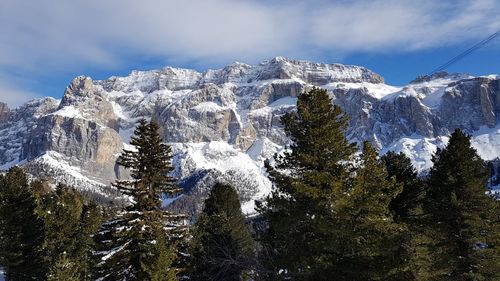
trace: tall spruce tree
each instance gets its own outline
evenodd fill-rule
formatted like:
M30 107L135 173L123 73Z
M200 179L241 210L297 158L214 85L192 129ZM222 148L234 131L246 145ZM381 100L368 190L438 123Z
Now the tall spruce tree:
M209 196L205 201L205 205L203 211L194 227L193 238L191 241L190 264L188 272L189 280L202 281L206 280L231 281L247 280L251 277L248 275L253 266L255 255L255 245L245 222L237 192L232 186L225 184L217 183L212 189Z
M431 246L434 254L432 264L433 280L500 280L500 222L499 203L491 198L486 194L489 175L485 163L471 146L470 138L457 128L453 133L446 148L438 150L433 158L434 165L430 172L428 182L429 186L424 202L430 225L436 230L436 234L433 238L434 242Z
M258 229L258 235L263 248L261 255L263 266L262 274L269 278L303 280L316 277L320 280L331 279L332 262L338 258L336 247L339 243L334 225L336 223L334 211L332 207L340 197L345 196L348 181L352 168L351 161L357 146L348 142L344 135L348 125L346 116L338 106L332 106L330 98L325 90L314 88L308 92L301 94L298 98L296 111L287 114L281 118L286 133L292 143L284 154L275 156L275 165L265 162L269 177L275 187L272 193L263 203L258 204L265 226Z
M119 180L114 185L125 195L131 197L131 203L125 210L120 212L112 219L103 224L96 238L98 245L95 255L96 259L95 278L102 278L99 280L175 280L176 272L171 266L176 254L172 239L173 234L166 231L174 232L179 224L181 217L161 210L161 197L165 194L174 194L180 192L173 178L168 175L173 169L171 162L171 148L162 142L158 132L159 126L155 123L141 120L132 137L130 144L134 146L135 150L125 150L119 158L117 164L129 169L131 174L131 180Z
M36 197L32 188L23 170L18 167L13 167L4 175L0 175L0 263L4 268L6 272L6 280L44 280L46 273L46 267L43 260L42 248L42 244L44 237L44 230L43 221L39 219L35 212L36 206Z

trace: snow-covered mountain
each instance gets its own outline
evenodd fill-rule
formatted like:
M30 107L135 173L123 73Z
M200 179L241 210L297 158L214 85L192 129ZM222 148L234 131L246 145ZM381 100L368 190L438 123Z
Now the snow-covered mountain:
M421 77L403 87L396 87L385 84L381 76L363 67L309 62L278 57L256 65L234 63L223 68L202 73L193 70L168 67L150 71L133 71L128 77L112 77L106 80L94 80L84 76L76 77L66 89L62 100L48 98L31 101L14 110L0 103L0 168L5 169L16 164L23 164L31 174L42 177L53 178L105 199L117 196L108 184L124 174L115 164L115 160L127 143L139 118L152 118L161 124L164 139L172 145L174 152L175 175L189 192L174 202L173 207L195 212L211 183L222 178L228 181L244 182L239 187L245 210L252 211L254 199L269 193L271 186L263 171L263 160L271 156L287 142L279 121L280 116L294 108L298 94L313 86L323 87L330 92L334 102L342 107L350 117L349 139L353 141L371 140L382 152L390 150L403 151L409 156L420 171L430 168L432 152L447 143L447 135L458 127L473 135L473 144L484 159L491 160L500 157L500 76L477 77L441 73L431 76Z

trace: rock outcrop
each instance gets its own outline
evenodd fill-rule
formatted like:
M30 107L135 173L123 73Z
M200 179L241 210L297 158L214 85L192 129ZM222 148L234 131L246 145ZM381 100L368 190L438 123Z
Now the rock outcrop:
M0 123L4 123L5 122L9 119L10 115L10 110L7 104L5 103L0 102Z

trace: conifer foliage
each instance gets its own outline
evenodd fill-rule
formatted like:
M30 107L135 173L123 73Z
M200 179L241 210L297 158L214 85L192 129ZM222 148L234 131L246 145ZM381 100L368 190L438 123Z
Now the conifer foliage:
M96 238L99 247L95 253L96 258L95 277L104 280L175 280L176 273L172 263L176 255L172 239L181 217L166 212L161 210L161 196L174 194L180 192L173 178L168 175L173 169L171 162L171 148L162 142L158 132L159 126L155 123L141 120L132 137L130 144L134 146L135 150L125 150L118 160L118 164L130 170L132 180L118 180L115 185L125 195L130 197L132 202L125 210L120 212L112 219L103 224Z
M400 194L399 194L390 202L390 208L397 220L407 222L415 218L415 217L419 211L419 205L423 192L423 182L417 178L417 174L409 158L403 152L397 153L390 151L381 157L388 174L388 179L391 177L395 177L396 182L401 183L403 188Z
M40 200L37 209L38 216L42 219L44 227L44 240L43 245L44 261L49 271L47 276L49 280L91 280L91 251L94 247L94 243L92 237L100 226L102 218L98 207L93 203L85 203L82 195L75 190L63 185L59 185L55 191L50 192L40 195Z
M433 238L433 258L432 262L433 280L500 280L500 221L499 204L487 195L488 170L485 163L471 146L470 137L458 129L453 132L446 148L438 150L434 156L433 161L434 165L431 169L428 182L429 186L424 203L425 210L428 216L428 222L437 232Z
M292 142L288 150L283 155L274 157L275 163L265 162L269 177L276 188L263 204L258 204L266 226L259 231L259 239L263 246L261 257L265 269L263 273L270 278L296 278L300 280L313 277L326 278L325 271L331 267L331 260L335 255L336 234L334 234L332 204L344 193L351 168L349 161L353 159L356 148L354 144L349 144L343 133L347 128L347 118L338 106L332 106L330 98L325 90L315 88L298 96L297 111L286 114L282 118L285 132Z
M29 183L23 170L18 167L14 167L4 176L0 176L0 264L5 267L7 280L91 280L90 272L91 264L90 252L93 246L92 236L99 226L101 216L97 206L92 203L85 203L81 194L61 184L53 191L45 182L35 181Z
M335 232L336 239L343 242L336 245L338 258L332 262L339 280L411 280L408 265L406 261L408 254L406 250L402 245L405 241L405 227L394 221L390 208L390 203L402 191L402 184L398 184L394 178L389 178L384 165L378 157L378 153L369 142L364 142L358 168L351 184L344 195L338 199L332 207L335 220L333 227L340 230Z
M205 206L194 228L191 244L191 255L189 273L189 280L201 281L205 280L230 281L248 280L250 269L253 267L255 255L255 247L254 242L245 223L245 219L242 213L240 204L236 190L232 186L225 184L217 183L212 189L210 195L205 201Z
M288 150L281 156L276 156L274 165L266 164L270 178L276 188L261 207L264 224L259 230L259 237L263 246L262 257L265 269L263 273L267 279L320 280L394 280L405 277L408 269L403 258L405 253L400 247L403 227L394 221L389 208L390 201L400 192L401 188L393 179L389 179L383 163L378 159L378 154L368 142L364 144L363 153L357 166L353 165L355 158L356 145L348 142L344 134L347 127L347 119L339 107L331 105L331 101L325 90L314 88L298 97L297 111L285 115L282 119L285 131L292 141Z
M429 266L431 261L430 253L434 250L426 246L431 241L434 230L423 217L422 200L425 194L425 181L417 177L417 173L410 160L404 153L397 153L390 151L381 157L388 174L388 180L393 178L403 187L402 192L395 197L391 202L389 207L396 221L405 225L406 229L402 243L404 247L409 266L411 277L408 277L404 280L427 280L431 273Z
M36 197L32 188L23 170L18 167L13 167L4 175L0 175L0 263L6 271L6 276L7 280L43 280L47 270L43 260L42 247L44 236L44 231L43 222L36 214Z

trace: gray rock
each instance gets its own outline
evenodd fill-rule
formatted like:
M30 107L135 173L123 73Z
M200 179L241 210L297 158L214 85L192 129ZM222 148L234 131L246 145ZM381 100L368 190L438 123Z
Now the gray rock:
M491 127L496 126L500 112L499 108L500 100L498 97L499 94L498 79L482 78L474 78L459 81L451 85L446 91L442 98L442 102L439 109L439 115L442 125L450 131L456 128L460 128L469 132L477 131L483 125Z
M7 104L0 102L0 123L4 123L7 122L10 116L10 110Z

